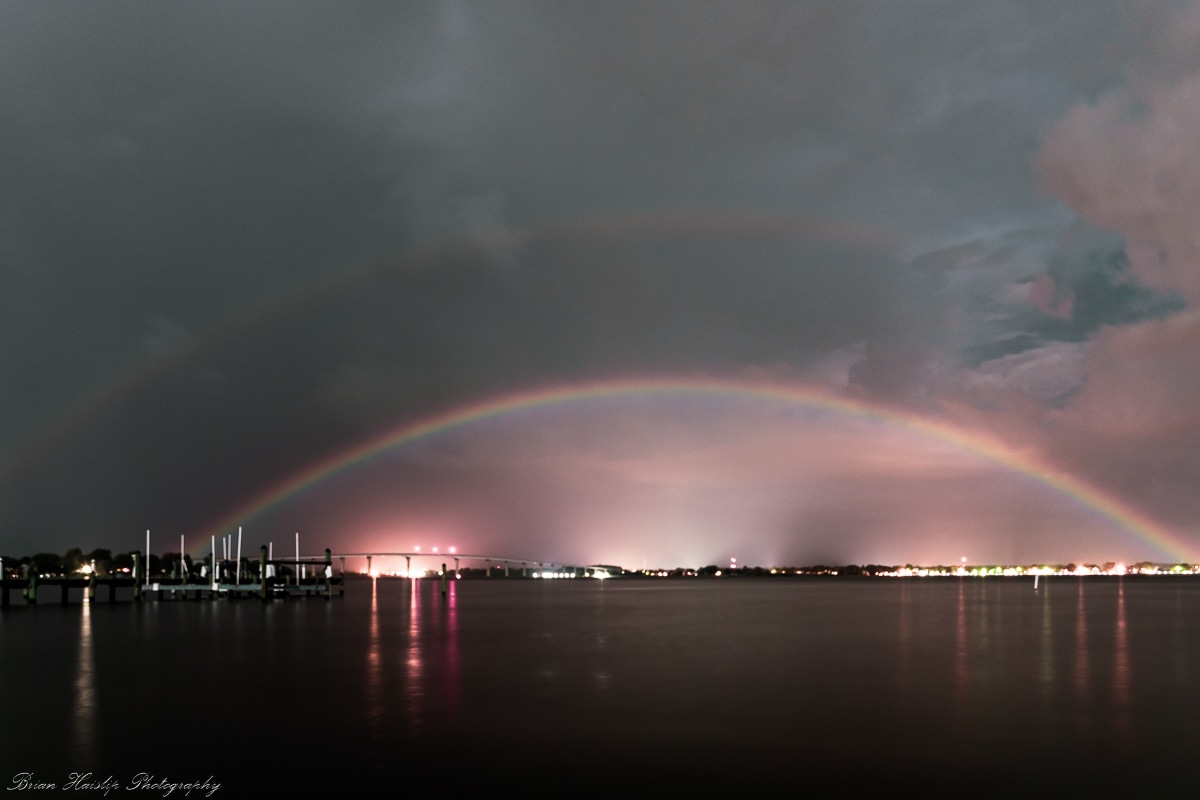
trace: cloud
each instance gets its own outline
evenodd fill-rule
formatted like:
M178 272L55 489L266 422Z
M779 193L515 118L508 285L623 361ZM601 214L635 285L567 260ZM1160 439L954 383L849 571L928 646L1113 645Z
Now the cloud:
M999 398L1015 390L1050 407L1060 406L1076 393L1083 384L1086 376L1084 363L1087 346L1079 343L1058 342L1026 349L986 361L967 373L963 380L963 387L976 403L984 407L995 407Z
M1105 252L1092 251L1075 258L1060 257L1052 260L1045 272L1019 284L1024 290L993 301L993 326L1000 333L996 338L972 345L963 351L965 362L976 365L1052 342L1082 342L1103 327L1124 325L1146 319L1163 318L1185 309L1183 298L1172 292L1155 291L1141 284L1131 273L1130 261L1122 249Z
M1047 189L1088 221L1123 234L1128 239L1136 275L1147 286L1177 292L1191 304L1200 299L1200 235L1194 222L1200 215L1200 166L1195 155L1200 151L1200 62L1182 53L1195 52L1200 36L1200 9L1191 4L1154 22L1144 59L1135 63L1126 85L1105 94L1096 101L1076 104L1046 135L1036 162Z
M1087 383L1066 411L1069 416L1094 428L1099 436L1124 438L1139 435L1159 436L1194 428L1200 416L1194 401L1200 394L1200 313L1190 312L1163 321L1150 321L1101 331L1093 339L1086 358Z

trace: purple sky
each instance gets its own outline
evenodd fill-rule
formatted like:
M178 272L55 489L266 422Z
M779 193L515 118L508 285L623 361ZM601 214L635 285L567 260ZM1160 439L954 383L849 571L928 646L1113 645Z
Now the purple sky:
M882 2L596 3L438 2L374 5L119 2L98 7L8 3L0 8L0 175L0 554L141 546L146 528L202 554L211 524L305 470L403 425L537 389L660 376L793 385L985 437L1151 523L1174 541L1174 554L1027 474L903 426L747 398L625 397L503 416L427 438L341 474L246 522L249 546L301 536L314 547L396 549L453 538L459 546L536 558L675 566L721 563L1048 561L1200 558L1200 140L1200 7L1193 3Z

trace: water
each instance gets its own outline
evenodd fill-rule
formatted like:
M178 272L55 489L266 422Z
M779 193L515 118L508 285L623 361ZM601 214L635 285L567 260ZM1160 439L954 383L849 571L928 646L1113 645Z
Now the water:
M281 784L363 789L412 781L424 771L455 785L517 780L618 781L628 778L739 783L768 776L827 781L966 779L987 784L1027 780L1139 785L1150 779L1182 787L1193 757L1192 733L1200 703L1200 581L1185 579L1050 579L1035 593L1030 580L723 580L686 581L466 581L442 599L435 582L351 581L342 600L156 602L12 608L0 615L1 782L23 771L61 786L74 771L129 784L139 772L181 782L213 777L226 797Z

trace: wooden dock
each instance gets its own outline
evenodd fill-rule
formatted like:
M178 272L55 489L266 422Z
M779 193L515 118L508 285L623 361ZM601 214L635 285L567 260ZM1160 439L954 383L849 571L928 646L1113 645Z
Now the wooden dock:
M139 552L135 552L132 575L100 577L94 574L81 577L42 577L33 572L22 578L0 578L0 607L9 608L14 594L19 590L24 605L37 605L39 595L57 588L61 605L68 605L72 589L81 589L83 602L95 602L98 588L110 603L116 603L118 588L132 589L134 600L232 599L256 597L262 601L300 597L321 597L327 600L332 598L336 589L338 596L344 595L345 575L333 575L331 551L326 548L324 558L267 559L267 546L262 546L256 574L252 579L234 566L223 564L206 580L193 577L149 576L144 573L144 560ZM284 566L296 568L298 575L275 575ZM312 575L304 575L304 567L312 566ZM233 577L233 583L223 579Z
M172 574L146 575L147 560L139 550L132 553L133 570L122 575L100 577L94 573L80 576L40 576L29 570L22 578L0 578L0 606L11 606L13 594L19 590L24 605L37 605L40 594L57 591L61 604L68 604L73 590L81 590L84 603L97 601L97 591L111 603L117 601L118 589L132 590L132 600L235 599L257 597L263 601L300 597L320 597L327 600L344 594L346 558L362 558L366 560L368 575L375 576L372 559L405 559L404 576L411 576L412 559L444 559L437 573L444 596L451 576L460 578L460 563L465 560L485 562L484 575L527 578L570 577L606 577L609 567L556 565L550 562L486 555L471 554L426 552L359 552L337 554L340 568L335 576L332 551L326 547L323 556L299 556L298 538L296 557L270 559L268 546L262 545L258 561L240 558L240 543L235 558L216 559L215 549L197 573L195 566L188 566L181 561L171 564Z

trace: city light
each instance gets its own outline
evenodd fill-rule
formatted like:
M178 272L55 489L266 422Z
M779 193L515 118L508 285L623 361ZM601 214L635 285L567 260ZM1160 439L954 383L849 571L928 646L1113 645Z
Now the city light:
M941 566L915 566L909 565L872 573L881 577L999 577L1044 576L1083 577L1137 575L1183 575L1200 574L1200 565L1180 563L1168 566L1144 562L1131 567L1123 563L1110 562L1102 565L1087 563L1072 563L1065 565L1037 565L1027 566L1015 565L959 566L952 568Z

